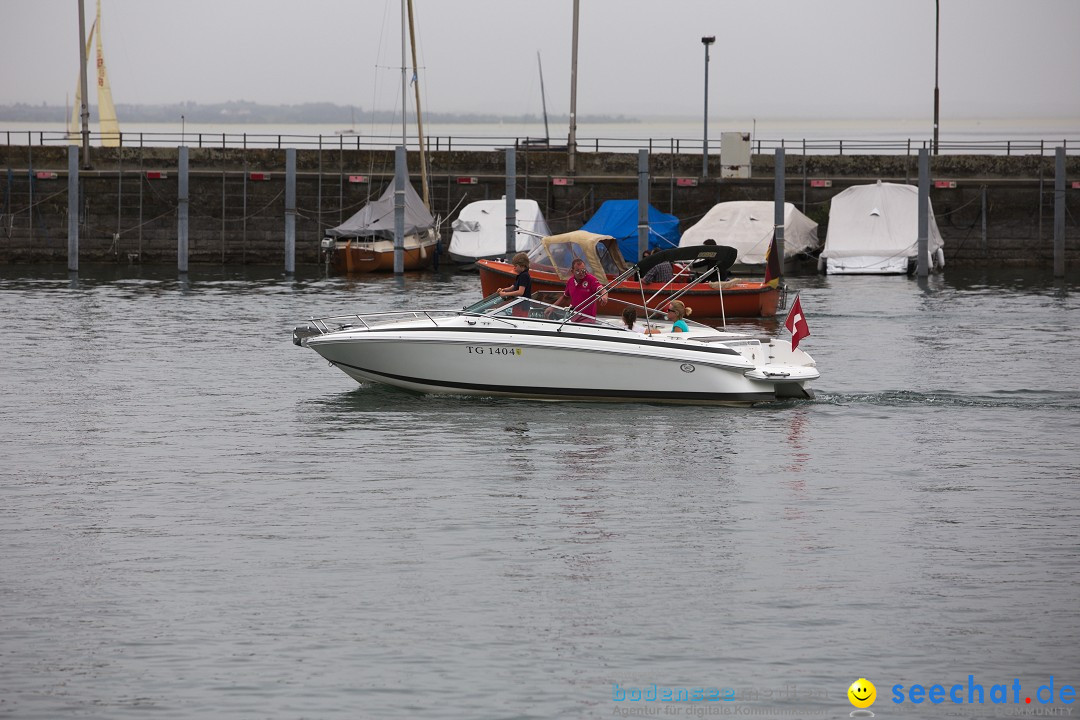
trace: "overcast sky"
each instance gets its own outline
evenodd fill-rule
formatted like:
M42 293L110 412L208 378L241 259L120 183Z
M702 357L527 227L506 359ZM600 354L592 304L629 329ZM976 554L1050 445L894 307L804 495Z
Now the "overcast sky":
M709 100L711 117L918 118L933 114L935 0L580 0L578 116L601 114L701 116L704 86L703 34L717 36L711 51ZM321 101L387 110L400 107L400 1L392 0L101 0L106 61L115 102L144 104L241 100L277 105ZM541 112L536 51L541 53L549 114L569 112L573 0L414 0L424 112L493 112L510 115ZM1080 121L1080 0L941 0L939 80L942 118L1055 117ZM78 66L78 0L0 0L0 103L63 104L74 95ZM95 0L85 0L88 29L95 13Z

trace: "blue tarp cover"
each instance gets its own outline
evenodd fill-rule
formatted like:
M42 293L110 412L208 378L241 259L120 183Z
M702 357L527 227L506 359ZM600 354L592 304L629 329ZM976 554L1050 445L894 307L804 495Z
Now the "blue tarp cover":
M626 261L631 262L638 260L638 200L609 200L604 202L593 216L581 229L595 233L612 236L618 240L620 251ZM675 216L664 213L649 204L648 215L650 229L649 249L664 249L678 246L680 239L679 220Z

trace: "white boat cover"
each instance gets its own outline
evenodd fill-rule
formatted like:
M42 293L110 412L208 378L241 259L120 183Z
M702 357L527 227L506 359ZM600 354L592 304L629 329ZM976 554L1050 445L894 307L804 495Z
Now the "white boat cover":
M326 236L337 237L376 237L393 239L395 231L395 193L394 184L390 183L380 198L368 204L339 226L326 231ZM405 236L420 234L436 226L435 220L411 184L406 181L405 190Z
M917 256L918 228L918 186L878 182L874 184L850 187L832 198L827 236L821 257L833 259L850 258L885 259L905 259ZM929 208L929 221L928 244L931 257L944 245L936 222L931 204ZM844 266L851 266L850 262L845 261Z
M707 239L713 239L719 244L736 248L739 254L737 262L746 265L764 265L766 254L773 238L775 204L770 201L732 201L714 205L705 216L683 234L679 246L700 245ZM818 225L795 207L792 203L784 203L784 250L786 256L812 252L822 247L817 232Z
M470 203L462 209L458 217L452 224L453 233L448 250L452 256L471 259L490 258L505 255L506 247L506 197L499 200L483 200ZM541 237L551 235L550 230L536 200L518 198L515 203L516 224L518 228L516 235L516 251L528 252L538 245Z

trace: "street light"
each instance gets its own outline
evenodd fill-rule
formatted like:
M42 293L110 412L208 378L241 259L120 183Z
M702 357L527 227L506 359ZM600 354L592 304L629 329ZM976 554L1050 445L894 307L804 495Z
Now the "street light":
M182 129L182 145L186 144L186 128L185 117L182 113L181 117Z
M705 51L704 93L704 120L703 143L703 167L702 178L708 177L708 90L709 48L715 41L715 36L707 36L701 38Z

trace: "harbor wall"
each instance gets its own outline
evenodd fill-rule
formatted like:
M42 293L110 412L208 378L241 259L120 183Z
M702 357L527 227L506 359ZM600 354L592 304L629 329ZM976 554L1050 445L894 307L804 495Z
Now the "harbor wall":
M931 200L944 241L947 263L963 265L1052 265L1055 201L1055 156L950 155L931 158ZM189 258L192 263L283 263L285 228L285 149L189 148ZM178 173L176 148L91 148L90 168L80 171L79 228L80 259L95 261L170 263L177 258ZM67 146L0 146L0 263L65 261L68 225ZM353 149L297 150L296 262L319 263L322 232L351 216L393 182L393 152ZM578 152L575 175L567 172L567 152L519 148L516 154L517 197L537 200L554 233L579 228L607 199L636 199L638 191L636 153ZM750 179L721 179L720 157L710 157L709 177L701 178L701 155L654 151L650 156L650 203L678 217L686 230L719 201L774 199L774 154L753 155ZM819 237L827 237L829 201L847 187L880 181L918 184L918 155L803 155L787 152L785 159L785 198L820 224ZM449 242L450 222L469 201L501 198L505 192L505 151L429 152L431 209L445 218L442 237ZM1080 263L1080 186L1080 155L1066 157L1065 253L1068 267ZM417 190L419 153L407 156Z

